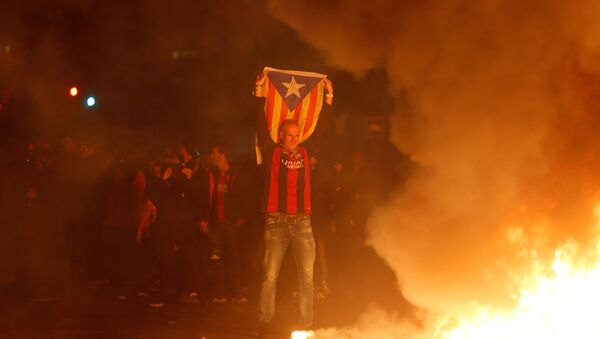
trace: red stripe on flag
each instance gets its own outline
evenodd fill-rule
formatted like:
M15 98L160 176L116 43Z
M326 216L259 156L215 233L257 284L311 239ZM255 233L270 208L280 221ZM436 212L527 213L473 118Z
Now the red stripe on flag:
M293 119L298 122L299 121L299 117L302 109L303 103L303 101L300 101L300 102L295 109L293 114L292 119Z
M278 129L279 127L283 121L287 119L287 115L289 111L285 102L282 97L282 99L280 113L280 118L279 123L277 126Z
M270 82L269 85L268 95L266 101L265 112L267 121L269 126L270 131L271 127L273 120L274 105L276 90L272 82Z
M317 86L311 91L310 96L309 108L308 110L306 120L304 127L304 130L302 134L305 135L310 129L312 125L314 119L316 106L317 94L318 86Z

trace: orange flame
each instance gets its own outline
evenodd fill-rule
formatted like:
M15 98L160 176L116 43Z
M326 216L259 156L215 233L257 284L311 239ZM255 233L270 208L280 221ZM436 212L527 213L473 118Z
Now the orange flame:
M305 339L313 337L313 332L311 331L293 331L290 338L293 339Z
M544 273L541 268L534 270L531 275L520 279L516 307L509 310L503 310L492 307L475 304L469 305L458 311L441 316L432 338L455 339L521 339L535 339L600 338L600 323L596 318L596 310L600 300L600 237L598 237L595 248L584 252L575 242L568 243L556 251L554 260L551 266L551 273ZM600 221L600 205L596 205L596 216ZM534 265L534 267L543 267L543 265ZM600 224L595 228L600 229Z
M600 338L600 322L597 318L597 309L600 304L600 203L595 210L597 219L596 232L596 247L586 250L571 240L555 251L554 260L550 263L531 262L531 271L519 278L516 282L518 289L513 297L515 303L511 308L489 305L482 305L476 302L460 306L450 312L429 318L424 331L413 331L400 338L413 339L594 339ZM396 321L385 321L384 316L379 315L383 322L376 328L365 327L350 329L322 330L315 333L314 338L357 338L377 332L379 338L396 338L400 324Z

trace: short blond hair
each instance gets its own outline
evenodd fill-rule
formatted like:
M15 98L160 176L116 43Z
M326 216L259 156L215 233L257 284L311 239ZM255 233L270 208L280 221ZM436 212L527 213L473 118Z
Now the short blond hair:
M279 133L280 135L283 133L284 129L288 127L289 126L298 126L299 128L299 125L297 121L293 119L286 119L280 124L279 129Z

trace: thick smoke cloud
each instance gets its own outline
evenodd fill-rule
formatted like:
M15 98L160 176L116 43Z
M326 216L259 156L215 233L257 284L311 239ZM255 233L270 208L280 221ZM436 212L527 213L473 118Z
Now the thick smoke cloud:
M392 141L422 165L422 170L410 179L406 187L372 215L369 240L396 272L403 291L411 301L433 310L441 310L473 299L489 301L503 295L513 272L519 269L523 259L545 258L556 244L571 236L583 240L593 220L593 206L598 196L600 160L596 135L600 122L596 94L600 83L600 22L595 19L600 12L600 5L593 1L579 1L567 4L559 1L389 1L296 1L269 1L272 15L297 30L302 37L322 52L331 65L350 71L359 77L370 69L384 67L399 105L392 122Z

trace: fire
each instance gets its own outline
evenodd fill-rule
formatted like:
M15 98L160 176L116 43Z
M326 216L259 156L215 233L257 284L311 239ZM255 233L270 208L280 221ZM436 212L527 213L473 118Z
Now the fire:
M313 337L313 332L311 331L293 331L290 338L293 339L305 339Z
M535 339L600 338L600 323L597 319L597 308L600 303L600 237L596 240L596 248L584 252L576 243L569 242L555 252L555 256L548 273L544 269L544 265L537 263L531 266L536 267L530 275L518 280L519 290L516 296L516 306L511 309L502 309L474 304L470 305L459 311L441 317L432 338L453 339ZM595 214L600 217L600 204Z
M475 304L463 311L443 318L434 334L434 338L453 339L516 339L585 338L600 338L600 322L597 321L595 312L600 301L600 262L595 263L593 267L577 262L575 250L563 249L556 252L551 275L534 277L535 286L522 288L518 296L518 305L512 310L500 310ZM447 329L447 324L453 320L456 325Z
M486 305L475 302L458 307L453 311L435 316L431 315L422 331L415 331L399 338L414 339L594 339L600 338L600 323L597 314L600 303L600 203L596 209L597 222L595 244L587 250L573 241L568 242L555 251L554 258L550 263L544 263L534 260L531 264L532 269L516 281L516 291L511 297L514 301L511 307ZM314 338L359 338L375 329L367 327L352 330L316 331ZM377 330L383 333L377 337L398 338L393 334L398 323L389 322Z

